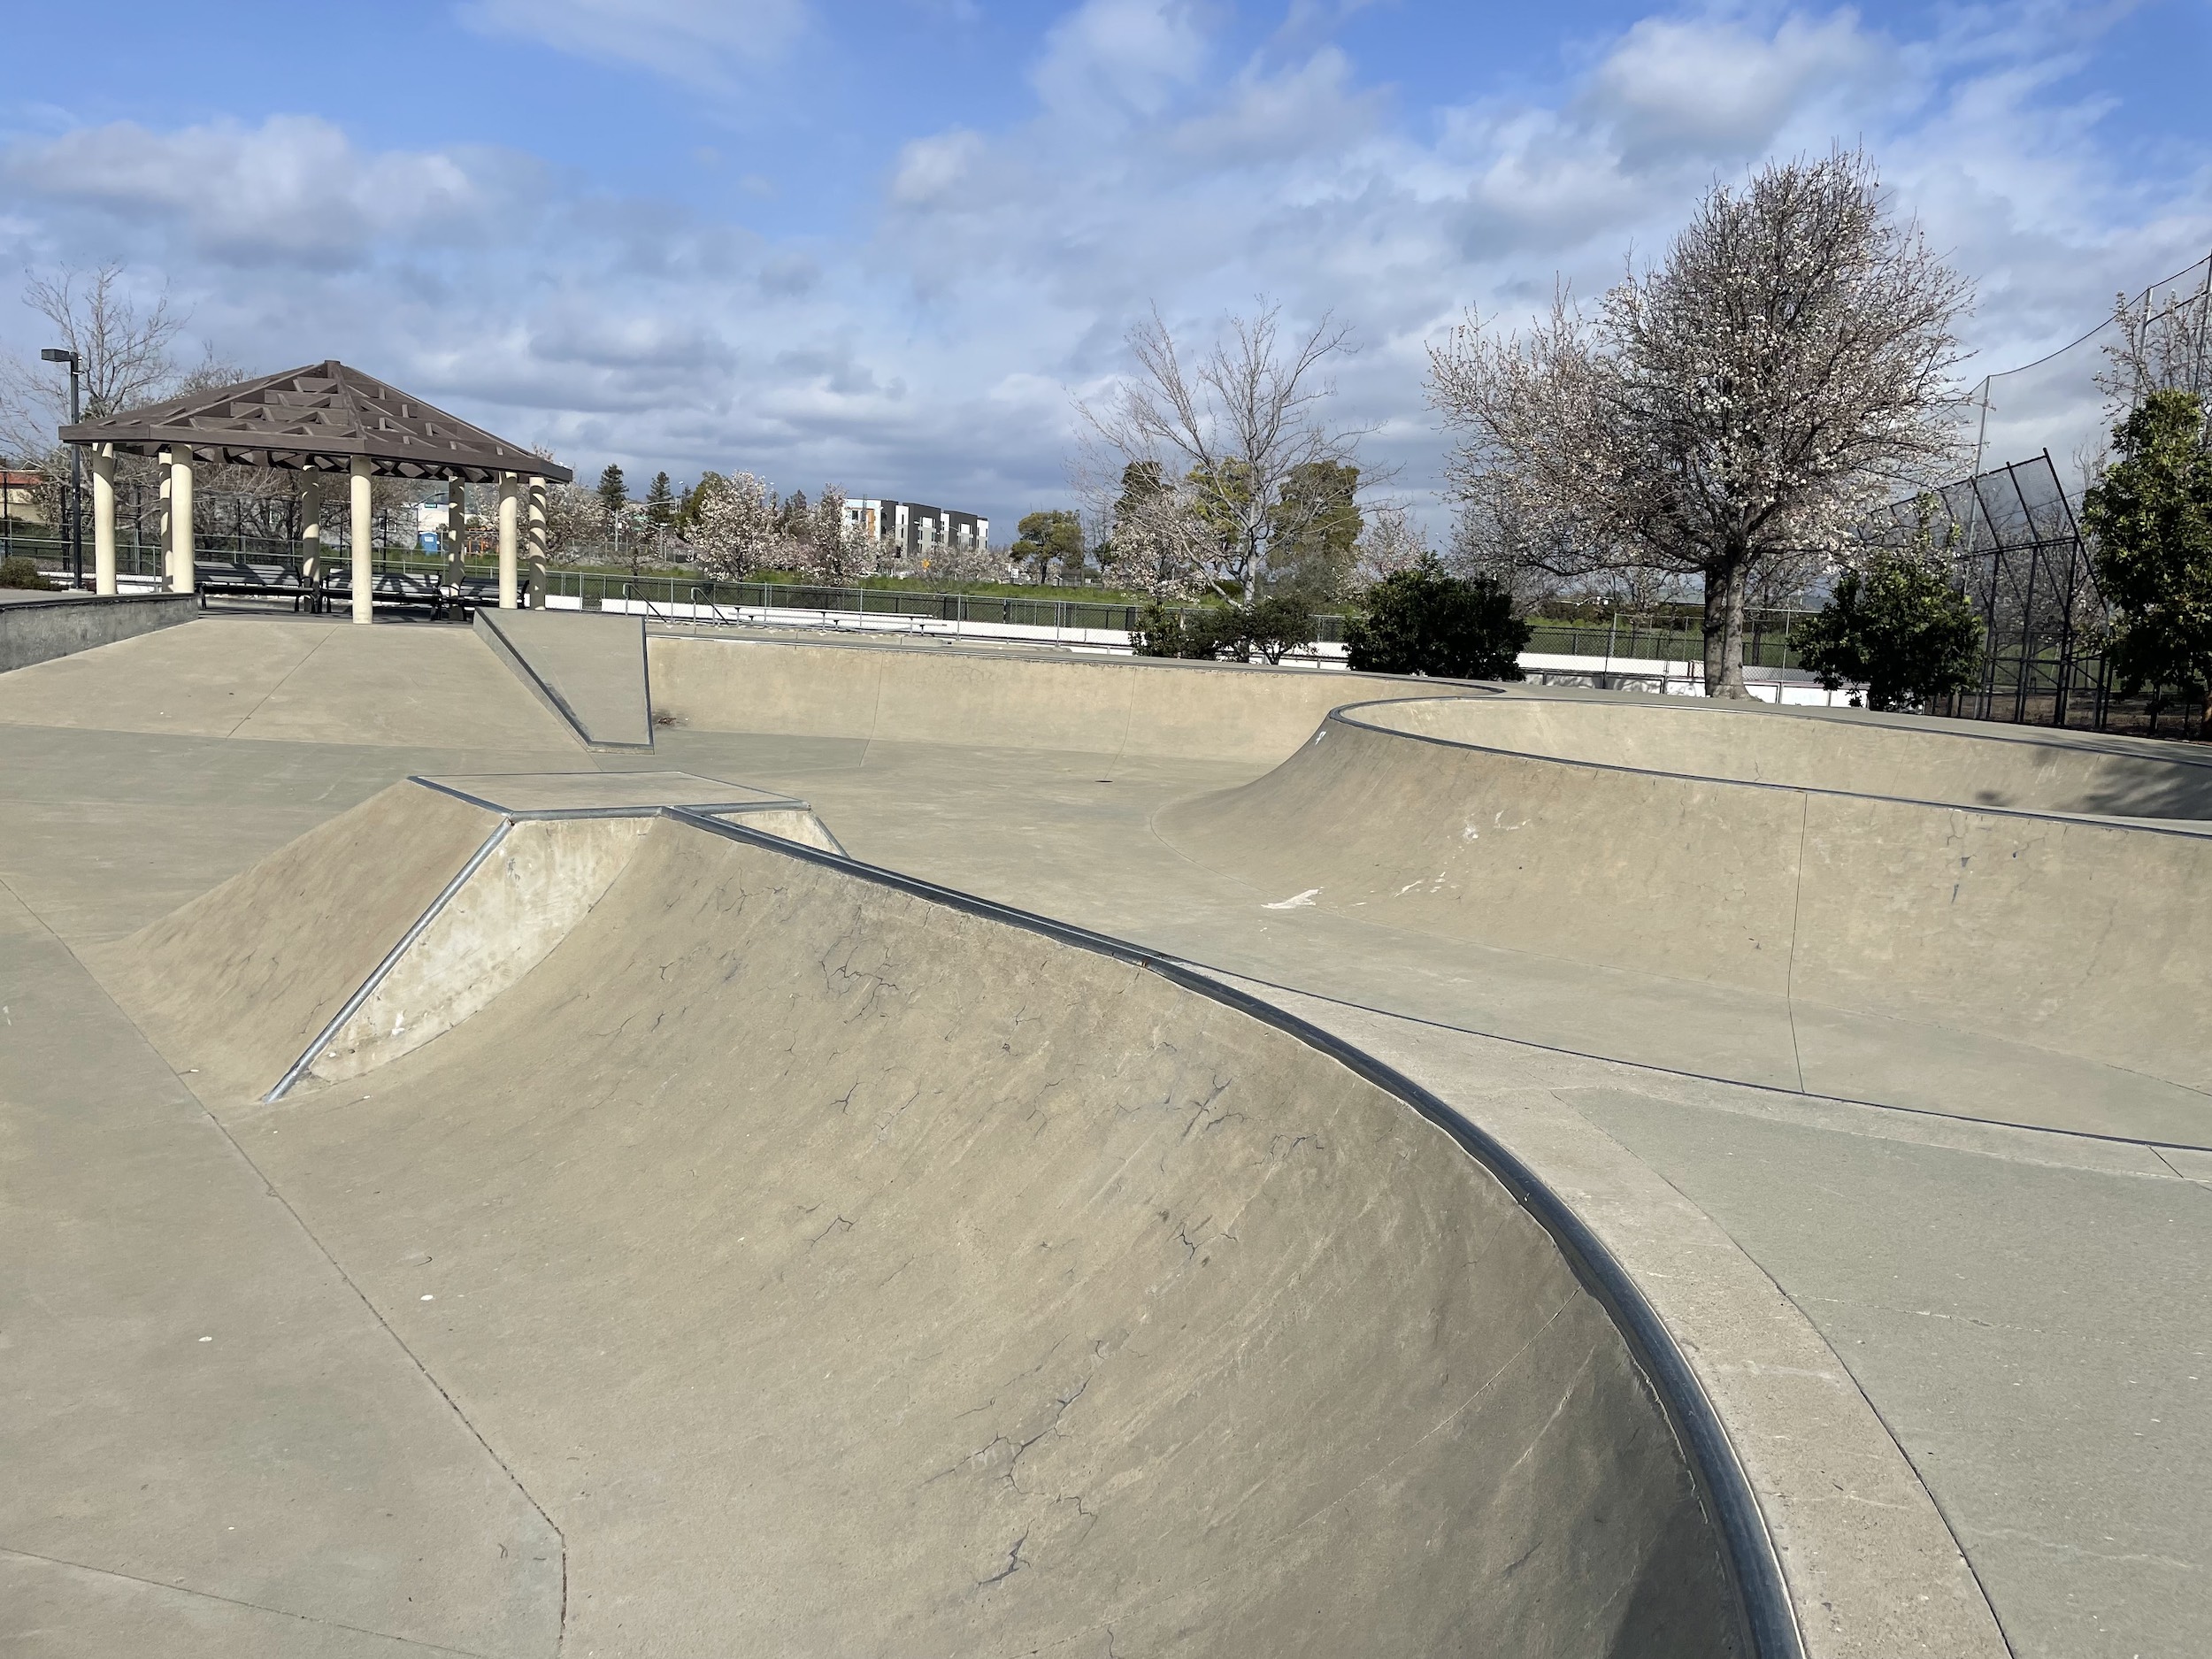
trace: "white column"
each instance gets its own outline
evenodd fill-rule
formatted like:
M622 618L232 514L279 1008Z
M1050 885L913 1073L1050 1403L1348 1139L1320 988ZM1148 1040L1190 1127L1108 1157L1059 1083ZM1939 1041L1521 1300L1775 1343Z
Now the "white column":
M549 495L547 480L534 476L527 480L528 502L528 557L532 571L531 609L546 610L549 581Z
M519 485L516 473L502 473L498 491L497 546L498 549L498 607L506 610L517 609L517 539Z
M96 592L104 595L117 593L115 452L111 443L95 446L92 458L94 538L96 567Z
M373 463L365 457L355 457L350 465L350 496L351 613L355 625L370 625L373 621L373 586L372 490Z
M194 476L191 449L188 446L173 446L167 472L169 482L169 546L170 583L172 591L189 593L196 588L194 511L193 503Z
M465 487L461 480L449 480L448 488L448 518L445 536L445 581L457 594L459 590L465 572Z
M171 472L172 453L165 448L158 452L157 458L157 563L155 583L157 590L173 581L173 557L172 549Z
M309 472L303 475L301 488L301 571L303 584L311 595L318 592L323 570L320 515L324 501L324 485L320 474Z

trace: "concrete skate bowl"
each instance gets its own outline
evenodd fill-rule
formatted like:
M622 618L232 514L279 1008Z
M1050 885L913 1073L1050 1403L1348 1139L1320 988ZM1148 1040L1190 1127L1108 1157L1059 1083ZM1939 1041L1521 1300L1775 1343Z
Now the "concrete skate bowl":
M675 726L747 734L1041 749L1163 760L1194 759L1272 764L1294 750L1330 709L1363 695L1388 695L1402 680L1338 672L982 649L918 641L832 642L652 634L647 642L653 706ZM1424 687L1431 695L1496 697L1497 687L1446 680Z
M626 818L514 819L489 791L400 785L113 950L102 972L338 1267L559 1534L563 1578L525 1650L658 1652L1706 1655L1798 1651L1770 1547L1720 1429L1663 1330L1602 1247L1519 1164L1412 1085L1280 1014L1139 953L680 806ZM590 872L549 947L426 1042L365 1055L265 1099L299 1036L330 1030L384 929L400 941L506 857L470 840L502 828L578 841L517 865L540 894ZM300 912L326 882L346 889L313 926Z
M1372 926L1450 941L1473 1030L1763 1086L2071 1132L2191 1146L2212 1145L2212 1058L2199 1022L2212 981L2212 793L2202 761L2145 744L1985 737L1947 724L1824 718L1784 711L1517 695L1483 702L1413 700L1341 708L1286 763L1256 782L1163 810L1156 830L1199 864Z

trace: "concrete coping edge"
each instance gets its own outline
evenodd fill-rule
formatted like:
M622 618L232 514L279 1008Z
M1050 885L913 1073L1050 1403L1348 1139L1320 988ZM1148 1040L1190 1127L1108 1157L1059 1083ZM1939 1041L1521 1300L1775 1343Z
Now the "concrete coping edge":
M1407 697L1370 700L1337 706L1324 719L1320 732L1335 724L1386 737L1471 753L1504 756L1543 764L1641 777L1660 778L1730 787L1840 799L1879 802L1986 816L2072 824L2114 832L2170 835L2192 840L2212 839L2212 820L2177 819L2163 821L1939 800L1810 785L1743 779L1565 757L1532 749L1516 749L1397 729L1356 717L1361 710L1409 703L1467 702L1463 698ZM1568 699L1526 699L1566 703Z
M193 604L201 597L196 590L183 592L158 589L111 594L65 590L37 600L20 605L25 610L43 610L76 605L108 605L159 603ZM0 610L15 609L19 602L12 603L7 595L19 590L0 590Z

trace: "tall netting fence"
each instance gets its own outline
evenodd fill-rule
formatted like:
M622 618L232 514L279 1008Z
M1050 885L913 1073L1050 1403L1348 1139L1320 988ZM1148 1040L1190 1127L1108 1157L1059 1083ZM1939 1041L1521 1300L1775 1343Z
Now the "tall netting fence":
M2094 552L2080 528L2081 497L2102 474L2113 426L2151 390L2177 387L2212 401L2212 256L2117 304L2111 316L2070 344L2019 369L1991 375L1977 388L1968 412L1973 472L1928 496L1899 500L1870 527L1872 540L1901 546L1925 531L1935 546L1950 548L1956 578L1985 629L1978 684L1951 698L1941 712L1969 718L2147 734L2201 736L2202 688L2183 685L2124 688L2104 652L2111 615L2097 581Z

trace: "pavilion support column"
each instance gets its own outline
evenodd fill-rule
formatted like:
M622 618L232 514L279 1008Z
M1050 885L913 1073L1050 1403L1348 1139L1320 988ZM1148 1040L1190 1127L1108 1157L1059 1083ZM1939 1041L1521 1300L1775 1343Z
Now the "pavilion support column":
M460 592L465 574L465 541L466 526L465 486L461 480L448 481L448 518L444 541L446 585L457 597Z
M155 584L157 591L170 582L173 570L171 492L171 452L165 449L158 452L157 458L157 495Z
M115 453L112 444L100 444L93 449L92 462L96 594L114 595L117 591Z
M548 486L546 479L534 476L527 480L528 503L528 557L531 567L531 609L547 609L549 579Z
M193 453L189 446L178 445L172 448L168 469L169 497L168 501L170 586L172 591L188 593L196 589Z
M373 603L374 576L373 552L373 525L371 481L373 464L367 457L354 457L350 471L350 502L351 620L357 625L369 625L373 621Z
M501 475L498 489L497 542L498 553L498 608L509 611L517 608L518 549L517 541L519 484L516 473L505 472Z
M303 477L301 490L301 583L312 610L319 610L319 595L324 568L320 516L324 503L324 486L320 475L310 472Z

